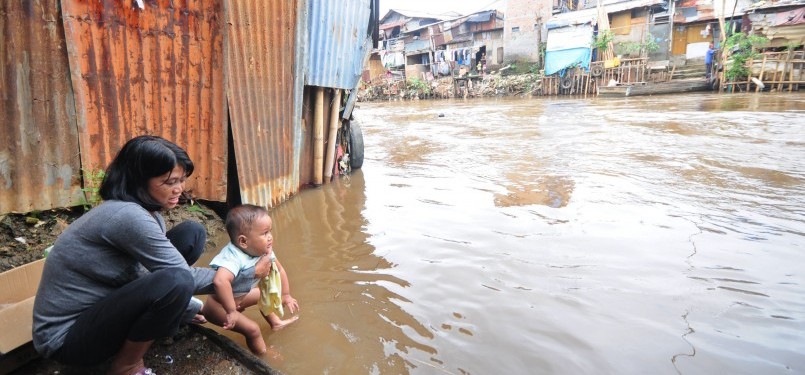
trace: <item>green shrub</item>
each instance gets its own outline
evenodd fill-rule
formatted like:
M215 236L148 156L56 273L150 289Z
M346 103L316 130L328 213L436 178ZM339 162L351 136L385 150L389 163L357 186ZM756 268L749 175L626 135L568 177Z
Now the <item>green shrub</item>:
M93 171L89 171L82 169L84 180L83 188L81 189L84 194L80 203L86 211L98 205L103 201L99 193L100 186L105 176L105 171L101 169Z
M725 78L730 81L745 79L749 76L750 72L747 61L759 56L757 48L767 44L769 40L767 38L757 35L748 35L742 32L738 32L728 37L724 44L724 48L731 53L730 58L731 61L725 69Z

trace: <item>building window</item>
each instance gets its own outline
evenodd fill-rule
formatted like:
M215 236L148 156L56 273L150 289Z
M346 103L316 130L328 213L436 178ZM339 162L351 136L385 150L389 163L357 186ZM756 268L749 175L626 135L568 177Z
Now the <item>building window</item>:
M519 33L520 29L519 27L512 27L511 30L512 33Z

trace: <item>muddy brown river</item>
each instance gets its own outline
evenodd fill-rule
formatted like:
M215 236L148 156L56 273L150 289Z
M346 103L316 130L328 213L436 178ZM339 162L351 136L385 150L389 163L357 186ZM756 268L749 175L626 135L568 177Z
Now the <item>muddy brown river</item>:
M735 95L700 94L616 99L487 99L361 103L354 113L362 123L366 158L362 170L323 187L306 190L273 210L276 251L289 274L293 294L301 304L300 321L279 332L263 331L272 351L263 359L286 374L793 374L805 371L805 94L791 94Z

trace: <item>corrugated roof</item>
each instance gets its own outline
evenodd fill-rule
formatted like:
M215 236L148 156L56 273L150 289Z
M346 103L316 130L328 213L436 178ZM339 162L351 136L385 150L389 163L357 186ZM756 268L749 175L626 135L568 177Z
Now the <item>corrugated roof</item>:
M597 12L597 7L557 14L550 18L547 27L550 28L560 27L577 24L590 23L596 24ZM604 0L603 5L606 13L613 13L631 9L646 7L665 3L665 0Z
M428 18L440 20L445 20L463 16L462 14L455 12L433 13L411 10L394 9L390 9L380 20L384 20L392 14L393 11L403 16L410 18Z
M74 97L70 81L66 47L58 2L52 1L0 1L0 30L3 34L0 43L0 86L0 122L0 215L10 212L25 212L78 205L82 196Z
M402 19L397 21L385 23L380 25L379 28L382 30L384 30L396 27L400 27L406 24L409 20L410 19Z
M468 17L467 18L466 22L472 22L477 23L488 22L491 18L495 11L493 10L489 10L480 12L472 14Z
M175 3L170 0L147 1L143 10L135 6L136 2L63 0L61 4L75 100L77 124L79 129L82 166L91 170L105 168L125 142L136 135L147 134L159 135L185 148L195 165L195 171L187 186L196 197L220 201L226 198L227 139L223 79L223 35L219 18L224 14L221 0Z
M301 99L301 92L296 85L302 84L296 79L294 71L299 1L226 0L228 9L226 23L228 30L226 65L227 85L226 91L230 114L241 197L242 202L274 207L299 190L298 157L297 148L302 129L295 124L295 102Z
M364 67L364 63L372 47L371 38L368 28L370 17L370 0L318 0L308 2L308 45L307 74L306 84L315 86L346 89L354 89L357 85Z

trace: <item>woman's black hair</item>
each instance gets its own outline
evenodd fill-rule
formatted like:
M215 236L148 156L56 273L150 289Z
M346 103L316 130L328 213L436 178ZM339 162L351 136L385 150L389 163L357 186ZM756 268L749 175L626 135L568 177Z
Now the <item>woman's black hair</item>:
M186 177L193 173L194 165L185 151L175 144L161 137L148 135L143 135L131 139L123 146L107 169L99 190L100 197L105 200L119 200L137 203L149 211L157 211L162 208L160 204L154 200L148 192L149 179L160 176L173 170L177 165L183 167Z

